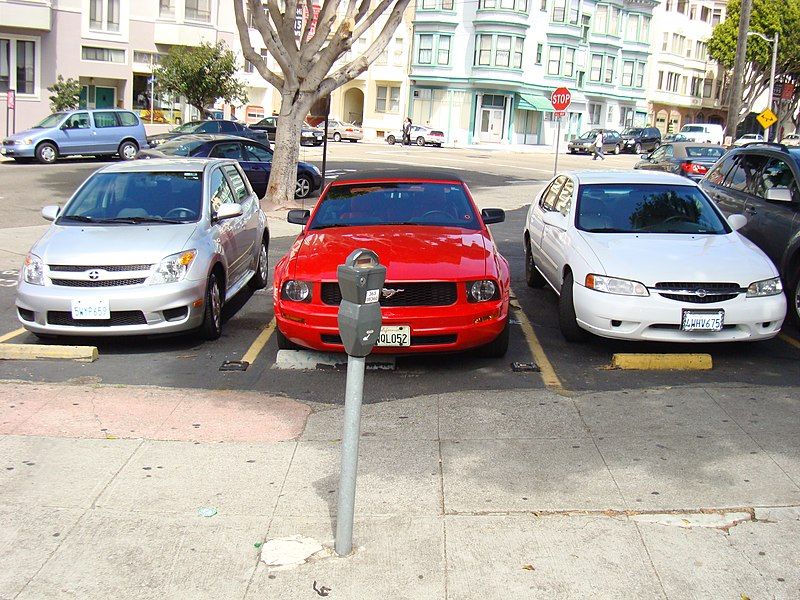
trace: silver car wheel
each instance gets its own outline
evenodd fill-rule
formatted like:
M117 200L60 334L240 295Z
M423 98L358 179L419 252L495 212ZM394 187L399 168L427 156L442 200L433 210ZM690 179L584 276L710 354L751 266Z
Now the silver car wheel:
M55 161L56 157L55 151L50 144L41 149L41 156L43 160L49 163Z
M268 277L268 262L266 245L262 242L259 255L259 274L262 280L266 281Z
M124 142L121 147L121 155L124 160L132 160L136 157L137 149L134 144L128 142Z
M211 311L211 315L213 322L214 329L219 330L221 326L221 309L222 305L220 292L218 283L210 288Z
M296 189L295 196L298 198L304 198L308 196L310 192L311 187L311 183L308 178L304 177L298 177L296 184Z

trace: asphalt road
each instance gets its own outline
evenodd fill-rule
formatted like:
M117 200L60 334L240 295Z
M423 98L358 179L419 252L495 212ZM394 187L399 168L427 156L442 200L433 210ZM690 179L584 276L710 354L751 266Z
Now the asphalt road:
M596 338L585 344L567 344L557 328L556 295L549 289L533 290L525 285L521 235L528 202L552 174L552 155L528 154L472 149L401 148L377 144L331 144L327 164L330 177L354 170L437 165L456 170L467 181L481 207L496 206L507 210L506 222L491 226L496 242L511 264L515 311L509 353L504 359L477 359L465 354L398 358L395 369L368 371L364 400L371 402L462 390L540 389L544 384L539 372L513 372L512 362L534 362L532 348L541 347L565 391L631 389L695 383L747 383L781 386L800 385L800 334L787 329L781 338L753 344L693 345L627 343ZM190 336L78 340L67 342L96 344L101 356L94 364L63 361L7 361L0 363L0 378L52 382L78 381L214 389L260 390L308 401L339 403L343 401L344 372L332 368L301 372L275 368L278 349L273 334L246 371L220 371L223 362L241 360L273 317L270 289L236 299L227 308L222 339L202 344ZM63 202L102 161L78 159L47 166L0 163L0 196L7 210L1 228L43 225L39 212L44 205ZM652 372L609 370L611 355L618 352L710 352L715 363L712 371ZM0 335L18 329L14 307L14 272L0 273ZM273 220L269 263L274 264L288 249L298 228ZM601 164L586 157L559 157L561 168L630 168L636 157L613 156ZM321 149L301 149L301 159L321 166ZM43 343L27 332L9 341L16 343ZM525 333L524 322L531 322L533 335Z

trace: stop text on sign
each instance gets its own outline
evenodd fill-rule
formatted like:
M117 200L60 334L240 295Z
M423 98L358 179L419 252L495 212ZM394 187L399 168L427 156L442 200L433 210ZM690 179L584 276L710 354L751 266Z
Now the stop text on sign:
M551 95L551 103L555 111L564 111L568 107L571 102L571 92L566 88L562 87L555 90Z

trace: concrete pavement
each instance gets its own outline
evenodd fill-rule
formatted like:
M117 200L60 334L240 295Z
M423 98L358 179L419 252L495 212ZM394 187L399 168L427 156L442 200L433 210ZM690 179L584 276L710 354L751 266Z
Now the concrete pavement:
M271 572L259 560L259 546L267 539L303 533L329 546L334 536L342 407L306 404L262 393L204 392L142 387L5 383L0 391L0 598L317 598L313 585L330 587L330 598L468 599L473 598L797 598L800 594L800 562L796 550L800 525L800 395L795 388L689 387L562 396L543 390L447 394L365 405L356 502L355 553L346 559L324 554L295 569ZM218 510L211 518L197 516L201 506Z

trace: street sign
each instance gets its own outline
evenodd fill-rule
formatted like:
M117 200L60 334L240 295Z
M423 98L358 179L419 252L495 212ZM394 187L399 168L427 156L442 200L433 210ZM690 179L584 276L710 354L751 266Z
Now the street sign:
M565 116L567 114L563 111L555 111L553 115L556 118L560 118Z
M571 93L566 87L559 87L551 95L551 101L554 111L561 112L565 111L571 102Z
M783 84L781 92L781 100L791 100L795 92L795 88L794 84L788 82Z
M758 115L756 118L759 123L765 129L771 127L778 119L776 115L768 108Z
M7 96L7 109L11 110L15 110L15 90L9 90L6 92Z

